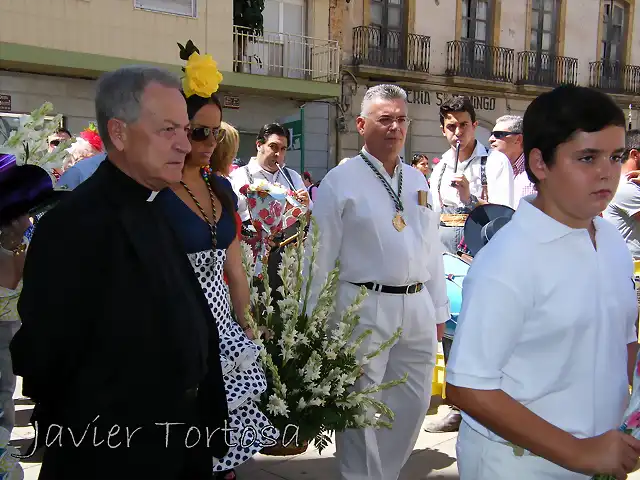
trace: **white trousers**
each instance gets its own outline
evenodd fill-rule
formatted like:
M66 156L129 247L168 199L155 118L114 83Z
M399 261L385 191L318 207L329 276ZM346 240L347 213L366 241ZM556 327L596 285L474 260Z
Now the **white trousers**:
M475 430L467 423L463 421L459 430L456 448L457 463L460 480L542 480L589 480L589 476L569 471L545 459L533 455L527 452L521 456L516 456L513 447L489 439Z
M370 291L359 312L360 322L354 333L354 339L367 329L374 331L362 345L359 353L360 357L375 350L380 344L389 339L400 326L403 330L402 337L395 345L370 361L364 368L364 373L355 386L358 389L403 377L408 373L408 382L380 393L379 397L395 414L392 429L352 429L336 434L336 448L341 480L396 480L402 468L412 452L429 405L431 393L431 385L437 345L434 307L427 289L418 293L407 295L383 294ZM347 283L340 283L336 311L341 313L352 301L360 288Z

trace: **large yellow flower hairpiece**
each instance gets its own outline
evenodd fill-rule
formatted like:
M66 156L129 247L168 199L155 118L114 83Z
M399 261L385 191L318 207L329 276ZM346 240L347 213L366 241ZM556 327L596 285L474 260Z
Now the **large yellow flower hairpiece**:
M180 59L187 61L186 66L182 69L185 74L182 81L184 94L188 98L193 95L197 95L204 98L209 98L219 89L219 85L223 79L222 74L218 71L217 64L209 54L201 55L197 48L190 39L185 46L178 43L180 50Z

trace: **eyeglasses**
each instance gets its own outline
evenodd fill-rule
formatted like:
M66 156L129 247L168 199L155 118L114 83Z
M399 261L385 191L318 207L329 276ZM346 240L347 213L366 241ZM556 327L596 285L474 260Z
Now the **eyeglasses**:
M190 137L193 141L200 142L207 140L213 135L215 141L218 143L222 142L225 137L226 131L220 127L216 128L204 127L196 127L189 130Z
M58 139L54 139L49 142L49 145L53 147L57 147L61 142L62 141Z
M494 138L498 139L502 139L508 136L512 135L521 134L521 132L513 131L515 132L501 131L492 131L491 134Z
M390 127L394 122L401 128L408 127L411 121L408 117L404 116L399 117L383 116L375 120L376 122L385 127Z

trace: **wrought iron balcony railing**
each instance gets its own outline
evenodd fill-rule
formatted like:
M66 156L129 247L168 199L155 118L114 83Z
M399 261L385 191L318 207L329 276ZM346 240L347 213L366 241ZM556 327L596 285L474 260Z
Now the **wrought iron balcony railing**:
M447 75L458 76L504 82L513 82L514 50L501 47L495 47L476 41L467 39L447 42Z
M554 55L546 53L534 51L524 51L517 54L517 83L522 84L545 86L553 87L564 84L577 84L578 60L574 58Z
M430 51L430 37L416 34L404 34L400 32L373 26L360 26L353 29L353 65L361 65L415 71L429 73Z
M597 61L589 63L590 77L590 86L612 93L636 95L640 95L640 66L632 65L626 65L619 62L601 61Z
M324 40L306 36L265 31L262 35L255 35L252 30L244 27L234 26L234 71L239 72L337 83L339 79L340 65L340 49L337 41Z

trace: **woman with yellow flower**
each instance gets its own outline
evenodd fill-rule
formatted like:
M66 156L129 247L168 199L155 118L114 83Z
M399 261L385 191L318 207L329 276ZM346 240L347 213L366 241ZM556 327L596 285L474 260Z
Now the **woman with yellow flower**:
M241 248L236 233L235 215L237 208L237 199L229 182L211 170L210 163L214 151L226 132L221 129L222 109L215 93L222 78L211 56L202 54L189 42L186 48L182 47L181 58L188 58L183 86L190 123L191 152L186 156L181 183L159 193L158 198L168 219L181 239L217 323L222 368L228 405L230 437L228 442L229 450L226 456L213 462L214 478L229 480L236 478L234 468L248 460L268 442L278 437L278 432L258 408L255 402L267 388L265 375L259 363L260 348L253 340L253 335L243 316L249 301L249 289L241 257ZM226 275L228 283L224 282L222 275Z

